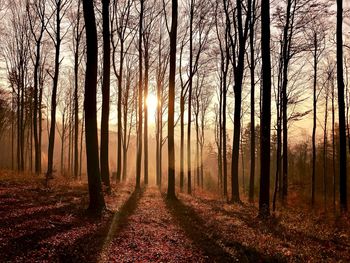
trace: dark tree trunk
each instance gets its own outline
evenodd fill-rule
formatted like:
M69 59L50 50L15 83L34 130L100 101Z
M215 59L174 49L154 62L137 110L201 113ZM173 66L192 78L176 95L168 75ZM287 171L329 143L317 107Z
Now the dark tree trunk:
M317 63L317 47L318 49L317 36L315 32L314 39L314 53L313 57L314 61L313 70L314 68L313 85L313 120L312 141L312 178L311 185L312 183L311 190L311 203L313 208L315 201L315 189L316 167L316 131L317 123L316 125L317 119L317 96L316 92L317 84L317 68L318 70Z
M340 186L340 207L342 211L347 211L347 169L346 142L345 119L344 87L343 72L343 39L342 35L343 11L343 0L337 0L337 28L336 32L337 46L337 74L338 96L338 102L339 130L339 145L340 149L339 160L340 168L339 166L340 180L339 184Z
M79 165L79 178L81 181L82 169L82 161L83 145L83 139L84 129L85 119L85 115L83 111L83 114L81 122L81 126L80 143L80 148Z
M110 190L109 162L109 151L108 147L109 143L109 114L110 92L110 32L109 25L110 21L109 14L109 0L102 0L102 4L103 34L103 72L102 95L102 105L101 128L101 141L100 150L101 172L101 178L103 183L107 188L109 192ZM122 136L119 132L118 137Z
M190 69L189 78L188 99L188 124L187 129L188 127L187 134L187 161L188 171L187 169L188 177L188 194L192 194L192 177L191 172L192 174L191 167L191 128L192 112L191 114L192 108L192 100L193 78L193 29L194 7L194 0L191 0L190 9L190 29L189 33L190 37L189 44L190 45L189 50L189 71Z
M175 190L175 160L174 137L174 115L175 93L175 84L176 62L176 48L177 36L178 4L178 0L172 0L172 18L170 36L170 57L169 80L169 92L168 115L168 184L167 199L176 199Z
M60 15L61 7L61 0L56 1L56 32L55 55L55 64L53 80L53 84L51 102L51 112L49 141L48 152L48 157L47 178L52 178L53 168L54 147L55 141L56 119L57 93L58 81L60 65L60 54L61 40L62 42L61 35L61 19Z
M119 73L117 77L118 83L118 133L117 142L118 140L117 157L117 173L116 180L118 181L120 180L121 168L122 150L121 152L122 146L122 142L121 138L122 130L122 91L123 75L124 55L124 39L121 34L122 33L119 33L120 43L120 58ZM126 129L126 127L123 128Z
M292 0L288 0L286 14L286 23L284 28L283 37L283 48L282 52L283 66L283 73L281 93L282 117L282 127L283 133L282 142L283 140L282 149L283 153L282 158L282 202L284 204L286 200L287 196L288 188L288 124L288 118L287 114L288 100L287 88L288 84L288 71L290 56L290 51L292 32L290 28L291 12ZM294 10L293 15L294 17Z
M249 202L254 202L254 192L255 170L255 102L255 60L254 39L254 35L255 13L255 0L253 0L252 9L252 14L250 20L250 66L251 88L251 118L250 127L251 131L250 135L251 139L250 152L250 170L249 191Z
M327 124L328 122L328 100L329 94L328 87L326 87L326 98L325 107L324 124L324 128L323 147L323 189L324 207L326 211L326 206L327 186L327 162L328 142ZM332 77L331 79L330 77L329 81L333 81Z
M39 164L39 172L40 174L42 170L41 167L41 157L42 147L41 149L42 143L42 105L43 87L43 82L41 79L40 81L39 95L38 106L38 122L39 120L38 129L38 138L39 150L38 154ZM41 69L41 75L43 70L44 69Z
M270 49L270 6L269 1L261 0L261 36L262 34L261 42L262 64L263 73L262 74L263 82L262 93L262 112L261 119L260 142L261 147L260 152L261 163L260 170L260 182L259 205L259 215L263 217L269 216L270 212L269 196L270 184L270 138L271 130L270 132L271 114L271 72Z
M148 89L149 68L148 40L145 39L144 43L145 45L145 67L144 88L144 182L147 186L148 182L148 104L147 106Z
M34 95L33 108L33 113L34 145L35 173L38 174L40 173L40 153L39 153L41 150L39 146L38 122L38 112L39 108L38 104L39 96L38 98L39 82L39 70L41 58L41 41L43 34L44 28L43 28L39 37L36 42L36 52L35 56L34 73L34 90L33 97Z
M180 99L180 190L182 193L184 186L184 119L185 103L185 99L184 92L182 89Z
M226 111L227 107L226 103L227 99L227 72L226 69L223 75L223 96L222 101L223 99L222 106L222 135L221 133L222 139L222 148L223 168L223 191L224 197L228 197L227 182L227 176L228 178L227 169L227 139L226 118ZM228 56L228 49L227 52L226 56ZM226 63L228 63L227 59L226 58Z
M234 120L233 143L232 151L231 174L231 185L232 195L231 202L240 202L238 176L238 169L239 155L240 143L241 121L242 88L244 69L245 46L246 44L249 24L251 13L251 0L248 1L248 5L246 19L243 26L243 16L242 12L243 4L241 0L237 0L236 3L237 21L234 22L235 26L237 26L238 38L238 46L236 45L230 32L229 31L230 41L232 48L238 47L238 56L236 62L236 55L234 52L232 55L232 59L234 66L234 82L235 80L234 89L235 98L234 115ZM224 3L225 7L226 19L228 20L228 24L230 24L229 18L230 16L227 3Z
M117 140L118 144L117 153L117 173L116 180L119 181L121 177L121 169L122 149L122 142L121 138L122 130L122 92L123 74L124 54L124 39L121 35L121 33L119 33L120 41L120 58L119 73L117 77L118 83L118 106L117 104L118 110L118 135ZM126 129L126 127L123 128Z
M90 201L89 202L89 209L93 212L100 212L105 208L105 204L102 189L99 166L98 144L97 123L96 93L97 85L97 54L98 50L97 43L97 33L95 19L93 0L83 0L83 8L86 31L87 60L86 65L85 88L85 99L84 103L85 113L85 129L86 141L87 169Z
M64 150L65 134L66 129L65 120L65 110L62 115L62 126L61 143L61 154L60 167L60 171L63 176L64 172Z
M335 137L335 102L335 87L336 86L332 85L332 165L333 189L333 208L335 212L336 206L336 159L335 161L336 156Z
M76 45L74 53L74 78L75 82L74 95L74 178L78 180L78 165L79 161L78 156L78 140L79 134L78 136L79 130L79 102L78 93L79 85L78 81L79 71L79 58L78 54L80 45L80 40L79 33L77 33L76 39ZM80 22L80 18L78 16L77 28L77 32L78 32ZM80 6L80 0L79 2L79 8Z
M139 30L139 41L138 45L139 51L139 77L138 104L138 120L137 143L137 162L136 167L137 165L136 182L136 189L140 189L141 173L142 148L142 118L143 86L143 61L142 56L143 58L142 49L143 27L144 0L140 0L140 7Z

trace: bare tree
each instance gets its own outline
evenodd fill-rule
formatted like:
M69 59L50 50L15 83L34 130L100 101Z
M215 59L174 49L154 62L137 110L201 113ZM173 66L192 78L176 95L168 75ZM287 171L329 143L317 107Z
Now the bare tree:
M33 126L35 157L35 173L39 174L41 171L41 148L39 143L38 120L38 111L42 109L39 105L39 76L40 72L41 56L42 44L44 35L48 22L50 18L46 18L46 8L45 1L41 0L38 0L33 2L27 2L26 6L30 28L31 33L35 43L35 52L33 60L34 66L34 81L33 104Z
M52 178L53 168L54 147L55 137L56 116L57 98L57 91L59 76L60 65L62 61L60 57L61 48L61 44L63 39L69 30L66 30L62 35L61 29L62 21L69 9L71 4L71 0L52 0L51 2L53 10L55 10L54 21L49 20L50 30L47 28L48 35L49 35L55 47L55 56L54 73L50 75L53 81L52 95L51 100L51 122L49 138L48 155L48 165L46 174L47 178Z
M224 7L226 20L231 53L230 59L233 66L234 78L235 82L234 87L235 100L234 113L234 128L232 152L231 175L231 185L232 195L231 202L240 202L238 179L238 169L239 153L241 122L242 87L244 70L244 60L249 28L249 24L252 6L251 0L247 0L247 9L244 21L243 6L243 0L236 0L235 13L235 17L231 19L232 7L228 1L224 0ZM236 43L234 35L231 29L232 23L235 27L234 30L238 35L238 39Z

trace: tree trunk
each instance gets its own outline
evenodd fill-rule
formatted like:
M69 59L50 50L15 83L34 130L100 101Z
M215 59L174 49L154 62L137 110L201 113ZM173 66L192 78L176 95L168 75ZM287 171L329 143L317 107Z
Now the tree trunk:
M145 45L145 67L144 88L144 182L147 186L148 182L148 107L147 103L148 91L148 83L149 67L149 63L148 44L148 40L144 41Z
M65 114L63 111L62 118L62 126L61 143L61 160L60 164L61 162L60 169L61 175L65 174L64 173L64 149L65 133L65 128L66 130L65 123Z
M345 122L345 114L344 91L343 68L343 39L342 35L343 11L343 0L337 0L337 28L336 32L337 48L337 74L338 96L338 101L339 133L339 139L340 155L339 162L340 166L339 169L340 183L339 181L340 189L340 207L343 212L347 211L347 166L346 145Z
M137 142L137 162L136 167L137 165L136 182L136 189L140 189L141 174L141 170L142 148L142 104L143 98L142 100L143 92L143 78L142 73L143 75L142 48L143 24L144 1L145 0L140 0L140 5L141 5L140 9L139 28L139 47L138 45L139 51L139 77L138 104L138 121Z
M38 76L39 74L39 70L41 53L41 40L36 42L36 53L34 69L34 92L33 97L34 95L33 112L33 118L34 140L34 149L35 157L34 155L35 163L35 173L38 174L40 173L40 154L38 130L38 98L39 80Z
M260 136L260 156L261 160L260 171L260 182L259 205L259 215L262 217L267 217L270 213L269 195L270 185L270 139L271 133L270 129L271 117L271 72L270 49L270 6L269 1L265 1L261 0L261 33L262 37L261 39L262 69L263 69L262 76L263 80L262 95L262 108Z
M122 93L123 75L124 55L124 38L119 33L120 43L120 56L119 73L117 77L118 83L118 135L117 140L118 144L117 153L117 173L116 180L119 181L120 179L121 169L122 149L122 142L121 138L122 130ZM126 129L126 127L123 128ZM142 67L141 70L142 72Z
M316 168L316 137L317 107L317 96L316 92L317 84L317 46L318 48L317 40L317 36L315 33L314 38L314 53L313 60L314 58L314 63L313 70L314 68L313 87L313 120L312 141L312 180L311 184L312 184L311 190L312 194L311 203L313 208L315 201L315 188Z
M328 143L327 137L327 132L328 112L328 98L329 94L328 87L326 87L326 101L325 106L324 125L324 129L323 148L323 189L324 207L326 211L326 205L327 187L327 153ZM330 81L333 81L331 78Z
M176 53L177 31L178 9L178 0L172 0L172 18L170 36L170 57L169 80L169 92L168 115L168 184L167 199L176 199L175 190L175 160L174 137L174 115L175 93L175 85L176 63Z
M52 178L53 168L54 147L55 141L56 119L57 94L58 81L60 65L60 57L61 37L60 30L61 20L60 16L61 6L61 0L59 0L55 3L57 4L56 9L56 32L55 55L55 66L53 80L53 85L51 101L51 113L49 141L48 152L48 160L47 175L46 173L47 178Z
M85 113L85 129L86 143L87 168L89 191L89 209L93 212L100 212L105 208L105 204L102 189L99 166L98 142L97 125L96 91L97 81L97 56L98 52L97 41L97 33L95 19L93 0L83 0L83 7L86 32L87 60L86 65L85 88L85 99L84 103Z
M109 0L103 0L102 3L103 35L103 72L102 95L102 105L101 128L100 158L101 164L101 177L102 181L107 188L109 193L110 189L109 164L109 114L110 92L110 32L109 25L110 21L109 14ZM118 137L122 136L119 132Z
M193 78L193 27L194 5L194 0L191 0L190 9L190 29L189 33L190 37L189 44L190 45L189 50L189 66L190 70L189 77L188 100L188 124L187 129L188 127L187 134L187 161L188 171L187 169L188 177L188 194L192 194L192 190L191 159L191 122L192 116L191 112L192 108L192 100Z
M249 192L249 202L254 202L254 192L255 170L255 60L254 39L254 35L255 13L255 0L254 0L252 7L252 13L250 21L250 61L251 59L250 66L251 88L251 106L250 104L251 112L251 118L250 127L251 131L250 136L251 140L250 149L250 169Z
M180 190L182 193L184 186L184 120L185 102L185 98L182 89L180 99Z

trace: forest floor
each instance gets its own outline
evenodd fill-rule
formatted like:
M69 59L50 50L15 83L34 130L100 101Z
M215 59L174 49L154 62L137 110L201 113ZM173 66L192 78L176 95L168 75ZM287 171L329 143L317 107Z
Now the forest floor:
M108 210L98 217L91 216L86 211L88 196L86 184L71 183L66 185L60 180L54 180L49 189L45 188L43 180L29 176L15 175L10 172L0 172L0 262L350 262L350 220L347 215L335 216L331 213L320 213L289 207L267 220L262 220L257 217L257 207L248 204L234 205L219 200L207 193L196 191L195 197L179 193L177 201L168 201L158 188L150 186L134 193L132 184L119 184L113 187L112 194L106 197Z

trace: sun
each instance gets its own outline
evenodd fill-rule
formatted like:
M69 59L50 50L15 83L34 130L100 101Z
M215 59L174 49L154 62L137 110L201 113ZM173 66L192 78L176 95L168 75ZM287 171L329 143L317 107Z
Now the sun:
M148 119L152 122L154 121L156 112L157 110L158 99L157 98L154 94L150 93L149 93L146 99L147 109L148 107Z

